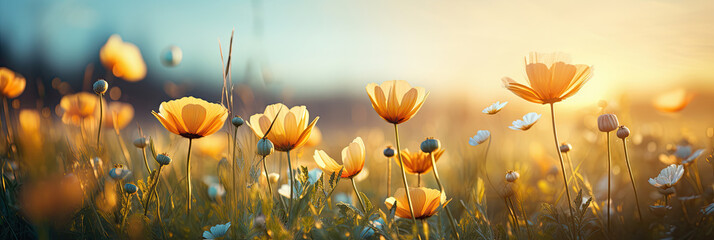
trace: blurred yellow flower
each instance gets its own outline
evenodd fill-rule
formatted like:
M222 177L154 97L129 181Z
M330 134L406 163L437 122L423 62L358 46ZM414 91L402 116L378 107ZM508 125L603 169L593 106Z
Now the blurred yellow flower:
M304 146L307 147L314 147L320 144L322 140L322 134L320 130L316 125L315 127L313 127L311 134Z
M384 81L380 86L372 82L366 86L366 90L370 98L373 107L378 114L389 123L397 124L405 122L414 116L420 109L428 95L424 88L420 87L411 87L407 81L401 80Z
M414 216L417 219L425 219L435 214L441 204L445 205L449 202L446 201L446 196L439 191L434 189L420 187L418 188L409 188L411 199L413 204ZM386 199L385 204L389 210L395 204L397 203L395 215L402 218L411 218L406 192L404 188L399 188L394 194L394 196Z
M41 118L39 112L33 109L22 109L19 113L19 121L20 127L22 131L27 133L36 132L39 130L41 122Z
M227 109L220 104L210 103L202 99L191 97L185 97L178 99L160 103L159 113L152 111L152 113L161 123L166 129L175 134L191 139L204 137L212 134L218 131L223 125L228 115Z
M400 153L403 162L405 171L412 174L423 174L429 172L432 168L431 159L429 154L421 151L415 152L411 152L407 149L405 149ZM445 149L439 149L433 152L436 163L445 151ZM395 161L399 166L399 161L395 157Z
M116 129L122 129L126 127L132 120L134 116L134 109L132 105L128 103L116 102L109 103L104 117L103 126L109 128L114 128L116 123Z
M214 134L216 135L211 135L201 139L195 142L199 153L205 156L218 160L222 158L224 152L227 148L227 139L225 135L221 134Z
M530 102L544 104L559 102L577 93L584 84L589 80L592 75L592 67L584 64L568 64L567 57L556 54L551 54L531 53L526 64L526 70L530 86L518 83L507 76L502 79L506 88L518 96Z
M315 150L314 159L319 168L328 174L332 174L334 172L338 172L345 167L341 175L342 178L351 178L359 174L363 170L365 159L365 147L363 141L359 136L346 147L342 151L342 161L344 166L339 164L322 150Z
M653 106L658 110L662 112L666 112L671 113L678 112L682 110L693 100L694 94L683 89L677 89L656 96L652 101Z
M262 138L270 126L274 118L275 120L274 126L266 137L275 145L275 150L282 151L288 151L304 145L310 137L315 124L319 118L319 116L315 118L312 122L308 124L309 114L305 106L295 106L289 110L283 103L278 103L267 106L263 114L255 114L251 116L248 125L251 128L258 138ZM278 112L279 114L276 119Z
M70 124L79 125L83 121L91 121L98 113L97 109L98 105L97 95L85 92L81 92L76 94L66 95L62 98L60 102L60 106L63 110L62 121L66 124Z
M0 93L5 97L10 98L14 98L20 95L24 91L26 84L26 79L22 76L5 67L0 67Z
M115 34L110 37L106 43L100 50L100 59L103 65L108 69L116 76L132 82L142 80L146 75L147 69L139 48L135 45L127 42L123 42L120 36Z

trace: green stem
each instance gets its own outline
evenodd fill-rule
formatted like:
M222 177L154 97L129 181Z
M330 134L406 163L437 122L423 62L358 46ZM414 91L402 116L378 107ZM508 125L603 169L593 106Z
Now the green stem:
M289 177L288 182L290 189L290 195L288 205L288 214L287 212L288 215L291 210L292 212L292 201L294 194L294 188L293 183L294 185L294 179L292 170L294 170L292 168L290 156L290 150L286 151L287 156L288 168L288 173Z
M159 166L158 171L157 169L156 175L152 184L149 192L149 196L147 198L145 206L145 210L144 215L147 216L149 206L152 195L154 195L156 187L159 181L159 177L161 172L162 166ZM158 207L158 201L157 203L157 209Z
M517 220L516 220L514 211L513 210L509 204L508 197L504 197L504 203L507 208L508 214L508 218L512 223L513 228L516 233L516 238L518 235L517 225Z
M400 145L399 141L398 124L394 124L394 128L396 141L396 146L397 150L396 154L398 158L400 164L403 183L405 190L408 202L410 212L413 223L415 227L418 227L418 224L414 214L410 191L409 189L405 170L401 155Z
M190 156L192 144L192 140L193 139L189 138L189 143L187 156L186 171L187 176L186 179L187 195L186 202L186 212L187 216L189 215L191 208L191 199L192 201L191 193L192 189L191 188L191 179Z
M421 174L419 173L417 173L417 187L421 187Z
M142 153L143 157L143 158L147 172L149 175L150 177L151 172L148 162L148 161L145 148L141 148ZM162 166L159 166L159 170L160 168Z
M517 218L518 213L517 209L513 203L513 201L511 197L509 197L508 200L509 205L513 212L514 219L515 219L517 235L515 236L517 236L521 233L520 230L520 225L518 221L518 216Z
M453 231L453 233L456 238L456 239L460 239L459 233L457 229L457 223L453 215L448 207L449 206L444 206L443 203L440 203L441 207L445 209L449 218L449 222ZM439 174L436 166L435 159L433 152L429 152L430 157L432 166L433 173L439 187L440 192L445 195L446 195L444 188L440 180Z
M392 175L391 177L392 167L391 158L388 157L387 160L387 191L386 198L387 198L392 194L391 189L391 185Z
M97 94L100 108L99 122L98 126L97 141L97 149L99 152L100 144L99 146L100 140L102 126L103 114L102 94Z
M565 190L568 200L568 204L571 220L571 225L570 232L572 237L573 233L572 227L574 224L572 219L575 215L573 211L572 203L569 191L569 188L566 175L565 170L564 162L562 154L560 153L559 142L557 134L556 123L555 124L554 104L550 102L551 117L552 121L552 125L556 154L558 157L560 162L562 174L565 186Z
M638 216L641 223L643 221L640 206L639 199L635 182L634 177L632 173L631 166L628 153L626 141L625 139L622 139L625 158L632 185L635 196L636 203L638 214Z
M572 159L566 151L565 153L563 153L565 160L568 162L569 168L571 172L571 176L569 179L569 181L573 181L576 189L579 190L581 189L579 185L579 182L575 175L577 175L575 170L573 166L573 162Z
M266 180L270 194L271 198L273 196L272 189L268 172L267 167L265 160L265 156L262 157L262 162L265 174Z
M13 148L14 142L13 132L12 125L10 120L10 116L9 112L10 110L8 106L8 102L7 97L3 97L3 107L5 118L5 123L7 131L7 139L9 148L9 152L14 152Z
M523 206L522 202L516 195L515 197L516 201L520 207L523 215L527 232L529 240L530 239L532 239L532 236L530 228L528 219L529 219L525 209Z
M611 232L611 214L610 216L611 208L611 157L610 140L610 136L609 132L606 133L607 145L607 155L608 159L607 164L608 184L607 205L607 224L608 234L612 233Z
M233 189L232 194L234 198L232 204L229 204L234 206L234 210L238 210L237 209L234 204L236 204L238 199L237 187L236 180L236 168L237 162L235 156L236 152L237 136L238 129L239 128L235 127L233 138L232 151L232 156L231 160L232 166L232 180L231 184ZM234 211L234 215L238 215L236 211Z
M120 229L123 230L125 225L125 221L127 217L128 213L130 209L130 202L131 196L130 194L126 194L125 209L125 210L122 217L121 225Z
M353 188L358 199L361 207L365 214L366 212L367 214L367 208L366 210L365 205L361 197L356 185L354 178L350 178L350 179L352 183Z

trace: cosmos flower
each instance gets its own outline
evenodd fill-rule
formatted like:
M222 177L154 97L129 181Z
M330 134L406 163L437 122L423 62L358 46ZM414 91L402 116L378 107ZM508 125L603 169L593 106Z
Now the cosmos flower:
M486 130L478 130L476 135L472 136L474 137L469 138L469 144L472 146L476 146L485 142L490 138L490 131Z
M525 114L523 118L523 120L519 119L512 122L512 126L509 126L510 129L516 130L520 130L524 131L528 130L540 119L541 115L534 112L533 112Z
M274 126L267 135L267 138L274 144L275 150L282 151L288 151L304 145L308 140L315 125L319 118L319 116L308 124L309 114L305 106L296 106L289 109L282 103L278 103L267 106L263 114L255 114L251 116L248 125L253 131L258 138L262 138L275 118Z
M592 75L592 67L582 64L569 64L566 56L559 54L551 54L531 53L526 62L526 70L529 82L529 86L519 83L508 77L504 77L502 80L506 88L518 96L530 102L544 104L559 102L577 93L584 84L589 80Z
M344 178L352 178L361 172L364 166L365 158L365 149L364 144L361 138L357 137L346 147L342 151L342 162L344 166L339 164L322 150L315 150L314 159L319 168L328 173L338 172L344 167L341 177Z
M212 227L208 231L204 231L203 235L202 235L204 239L215 239L220 238L225 236L231 225L231 222L229 222L225 224L219 224Z
M131 82L142 80L146 76L147 68L140 51L136 45L127 42L123 42L120 36L115 34L110 37L106 43L100 50L100 59L103 65L116 76Z
M655 187L665 189L667 189L675 185L681 178L684 173L684 169L682 165L678 165L672 164L662 170L657 177L649 179L649 183Z
M160 105L159 112L152 111L152 113L161 123L166 129L173 133L189 139L194 139L204 137L212 134L218 131L223 125L228 115L227 109L220 104L210 103L202 99L191 97L184 97L179 99L163 102Z
M418 188L409 188L413 206L414 216L417 219L424 219L434 215L441 204L447 205L446 196L439 191L434 189L420 187ZM392 197L390 197L385 200L385 204L389 210L396 203L396 210L395 215L401 218L412 218L407 201L406 191L402 188L398 188Z
M677 89L655 96L652 102L653 106L658 110L662 112L669 113L673 113L678 112L682 110L691 102L694 97L694 94L683 89Z
M428 95L424 88L420 87L411 87L407 81L401 80L393 80L391 81L386 81L379 85L375 83L371 83L366 86L366 90L372 103L372 106L379 116L390 123L397 124L405 122L413 117L420 109Z
M22 94L26 86L26 79L21 75L16 73L9 69L4 67L0 67L0 95L9 98L13 98L17 97Z
M84 121L91 121L96 116L98 112L97 110L98 106L97 95L85 92L80 92L80 93L68 95L63 96L60 102L60 106L63 111L62 120L64 123L69 124L79 125Z
M404 149L401 153L401 157L404 164L404 168L407 173L416 174L423 174L429 172L432 168L431 158L428 153L426 153L419 151L415 152L411 152L407 149ZM439 149L433 152L435 162L437 162L444 153L445 149ZM395 158L395 162L399 165L399 161Z
M509 102L505 102L501 103L498 101L496 102L482 110L482 112L486 114L493 115L501 111L501 109Z

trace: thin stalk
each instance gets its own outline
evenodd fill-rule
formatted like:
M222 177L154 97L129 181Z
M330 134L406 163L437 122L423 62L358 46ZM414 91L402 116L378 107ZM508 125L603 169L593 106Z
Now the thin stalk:
M358 199L361 207L366 214L367 210L358 190L356 186L356 184L354 178L350 178L353 188Z
M441 207L445 209L449 218L449 222L453 231L453 233L456 238L456 239L460 239L459 233L457 229L457 224L455 219L448 206L444 206L443 203L440 203ZM430 157L432 166L433 173L439 187L440 192L445 195L446 195L444 188L441 182L435 162L435 158L432 151L429 153Z
M407 180L406 173L402 159L401 154L399 139L398 128L398 124L394 124L395 135L396 141L397 154L398 158L400 164L403 183L407 197L410 212L413 223L416 228L418 225L417 221L414 215L414 212L410 193Z
M529 240L530 239L532 239L532 236L528 220L529 219L525 209L523 206L522 202L516 195L515 197L516 201L520 207L523 215L527 232Z
M580 189L579 182L575 176L576 176L576 172L573 166L572 158L571 158L567 152L563 153L562 153L565 157L565 159L568 163L571 173L571 175L570 180L571 178L573 182L574 180L575 188L579 190Z
M627 166L631 181L633 189L635 196L636 203L638 214L638 216L641 223L643 221L639 202L640 202L639 199L633 174L632 173L631 166L628 153L626 141L625 139L622 139L624 152L625 157Z
M704 190L703 189L701 182L701 177L700 179L699 171L697 163L697 159L695 159L691 165L693 167L689 169L694 172L695 183L696 182L698 190L699 190L700 194L702 194Z
M263 156L261 161L262 161L263 166L265 174L267 185L268 183L269 194L270 192L271 197L273 196L272 189L268 172L267 167L265 160L265 156Z
M391 177L392 167L391 158L387 158L387 192L386 196L387 198L390 196L391 192L391 181L392 175Z
M555 147L556 151L556 155L558 156L560 162L562 174L565 186L566 194L568 199L568 203L572 227L573 225L572 219L575 215L573 211L572 203L570 195L569 190L567 179L565 171L564 161L562 155L560 154L559 141L557 135L554 110L554 104L550 103L551 116ZM573 233L571 226L570 232L572 236Z
M517 209L515 206L511 197L509 197L508 200L509 205L513 212L514 220L515 218L516 228L519 235L520 233L520 225L518 221L518 216Z
M417 187L421 187L421 174L419 173L417 173Z
M189 138L189 143L187 156L186 171L187 176L186 179L187 195L186 202L186 215L188 216L190 212L191 208L191 190L192 192L191 185L191 174L190 169L191 171L190 164L190 156L192 144L192 140L193 139Z
M607 145L607 153L608 159L607 164L608 184L607 205L607 224L608 234L612 233L611 232L611 218L610 214L611 210L611 157L610 140L610 136L609 132L606 133Z
M159 181L159 177L161 172L162 166L159 166L159 167L156 173L155 179L152 184L149 192L149 196L147 198L145 206L145 210L144 215L147 216L149 206L152 195L154 195L156 187ZM157 209L158 207L158 201L157 203ZM157 196L158 198L158 193Z
M233 205L234 211L234 216L237 215L237 208L233 204L237 203L238 197L236 179L236 168L237 162L235 156L236 152L237 138L238 129L239 128L235 127L233 138L232 149L232 156L231 160L232 166L232 183L231 181L232 190L233 202L229 205ZM266 174L266 179L269 183L269 180ZM267 170L266 173L267 175Z
M127 197L125 203L125 210L122 217L120 230L123 230L125 225L125 221L127 217L128 213L130 209L130 202L131 196L130 194L126 194Z
M147 172L150 176L151 172L150 168L149 166L147 157L145 148L141 148L141 153L142 151L143 158ZM160 170L160 167L159 168Z
M12 125L10 119L9 109L7 101L7 97L3 97L3 109L5 117L5 123L7 131L7 135L6 136L8 141L8 145L11 152L15 152L14 151L12 147L14 145L14 141Z
M100 108L99 122L98 126L97 141L97 151L99 151L100 147L99 142L100 144L100 139L102 126L103 114L103 109L102 98L103 94L99 93L101 94L97 94Z
M294 194L294 186L293 188L294 180L290 156L290 150L286 151L287 156L288 168L288 173L289 177L288 181L290 189L290 195L288 205L288 211L287 215L292 209L292 201Z
M504 197L504 204L507 208L509 221L511 221L515 232L516 232L516 236L517 238L518 227L517 220L516 220L514 211L513 211L508 202L508 198L506 197Z

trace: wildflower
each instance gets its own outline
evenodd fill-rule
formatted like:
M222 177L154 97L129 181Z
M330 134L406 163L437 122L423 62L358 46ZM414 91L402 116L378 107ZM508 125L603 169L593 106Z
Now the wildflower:
M598 127L601 132L609 132L613 131L617 129L619 125L619 122L616 115L612 114L603 114L598 117Z
M682 110L691 102L694 97L694 94L683 89L677 89L655 96L652 102L653 106L658 110L662 112L671 113L678 112Z
M132 194L136 193L138 189L136 185L129 183L128 183L124 185L124 192L126 192L128 194Z
M432 138L428 138L422 142L420 146L422 152L429 153L441 148L441 144L439 140L437 139Z
M127 176L131 174L131 171L127 169L122 165L120 164L116 164L109 172L109 176L116 181L120 180L124 180Z
M662 170L657 177L648 179L649 183L655 187L665 190L675 185L681 178L684 172L684 169L682 165L678 165L672 164Z
M508 171L506 175L505 176L506 181L511 182L515 182L518 178L519 180L520 174L518 172L514 171Z
M219 134L208 136L200 139L196 141L196 146L198 151L201 155L209 157L215 159L220 159L224 157L224 153L228 145L226 142L227 140L225 135Z
M159 112L152 111L152 113L161 123L166 129L175 134L191 139L204 137L212 134L218 131L222 126L226 119L228 114L226 108L219 104L211 103L201 99L192 97L184 97L179 99L163 102L160 105Z
M268 180L273 183L277 183L279 181L280 175L281 174L275 173L270 173L268 176Z
M291 190L289 185L287 184L282 184L278 190L278 193L282 196L286 198L290 198L290 196ZM292 193L293 193L294 198L297 198L299 194L299 189L295 188L294 188ZM296 185L297 187L297 184Z
M404 149L401 153L402 162L404 163L404 168L406 172L413 174L423 174L429 172L432 168L431 159L428 153L420 152L411 152L407 149ZM436 150L433 154L435 161L438 161L446 149ZM396 164L399 164L398 160Z
M618 138L624 139L630 136L630 130L625 126L620 126L617 131L616 134Z
M258 214L255 218L254 216L253 222L254 226L258 229L264 229L266 226L266 219L265 215L261 214Z
M482 112L486 114L493 115L501 111L501 109L509 102L505 102L501 103L498 101L495 103L494 103L491 105L482 110Z
M76 94L63 96L60 102L60 106L63 110L62 121L67 124L71 123L79 126L82 121L89 121L95 117L96 110L98 106L95 95L85 92L81 92Z
M388 147L384 149L383 153L385 157L389 158L394 156L395 154L395 150L390 146L388 146Z
M26 86L26 79L21 75L16 73L9 69L4 67L0 67L0 95L1 95L7 98L13 98L17 97L22 94Z
M364 168L361 172L354 177L354 179L356 182L360 182L367 179L369 175L369 170L368 168Z
M687 157L682 160L681 163L686 166L692 163L697 159L704 153L705 149L699 149Z
M476 146L485 142L490 138L490 131L486 130L478 130L476 134L473 137L469 138L469 144L472 146Z
M414 217L417 219L424 219L434 215L441 204L446 205L446 196L437 190L427 188L419 187L417 188L410 188L409 190L411 194L412 201L414 208ZM412 218L407 203L407 198L405 188L398 188L392 197L390 197L385 200L385 204L389 210L396 203L396 216L403 218Z
M149 144L149 140L147 138L141 137L136 139L133 142L133 144L135 147L143 149L144 148Z
M319 168L328 173L338 172L344 168L341 177L344 178L352 178L361 172L363 168L365 160L365 149L364 144L361 138L357 137L346 147L342 151L342 162L344 166L339 164L322 150L315 150L314 159Z
M242 126L245 122L241 117L237 116L233 117L235 118L232 118L231 122L236 128Z
M257 144L257 154L264 157L269 155L273 153L274 149L274 145L273 144L270 140L266 138L263 138L259 140Z
M132 105L128 103L116 102L112 102L107 105L107 110L102 125L107 128L113 128L122 129L126 127L130 123L134 116L134 109Z
M156 160L159 164L163 166L166 165L170 164L172 160L171 159L171 158L166 155L168 154L158 154L156 158Z
M305 106L297 106L289 109L281 103L266 106L264 113L251 115L248 125L259 138L264 137L274 118L275 120L274 125L266 137L273 143L276 150L281 151L288 151L304 145L310 136L311 132L319 117L317 117L308 125L309 113Z
M93 89L96 94L105 94L108 88L108 84L104 79L100 79L93 84Z
M208 187L208 195L210 198L215 200L215 199L223 197L226 193L226 191L223 185L216 183L212 184L211 183Z
M141 55L139 48L135 45L127 42L123 42L120 36L115 34L110 37L106 43L100 50L100 59L103 65L116 76L132 82L142 80L146 75L147 70L146 65Z
M565 153L570 152L568 151L572 150L572 145L568 143L562 143L559 148L560 150L560 152Z
M523 120L519 119L512 122L512 126L509 126L510 129L516 130L520 130L524 131L528 130L540 119L541 115L534 112L533 112L525 114L523 118Z
M383 119L390 123L397 124L405 122L413 117L419 111L429 93L421 87L411 87L407 81L401 80L393 80L391 81L386 81L379 85L371 83L366 86L366 90L368 94L374 109Z
M581 64L567 64L566 56L562 56L555 54L549 54L531 53L526 64L526 70L530 86L521 84L508 77L502 79L506 88L518 96L530 102L544 104L559 102L577 93L584 84L589 80L592 75L592 67Z
M231 225L231 222L229 222L225 224L219 224L212 227L208 231L204 231L203 235L202 235L204 239L215 239L224 237L229 229Z

